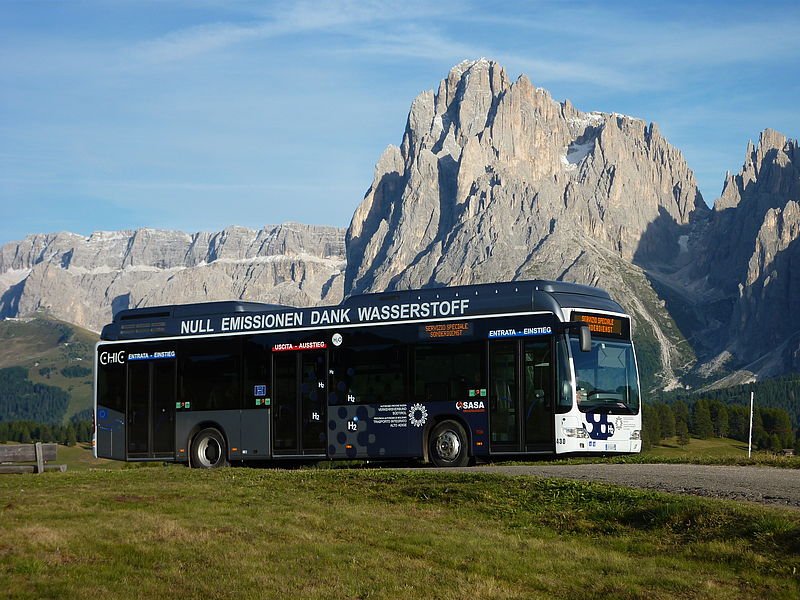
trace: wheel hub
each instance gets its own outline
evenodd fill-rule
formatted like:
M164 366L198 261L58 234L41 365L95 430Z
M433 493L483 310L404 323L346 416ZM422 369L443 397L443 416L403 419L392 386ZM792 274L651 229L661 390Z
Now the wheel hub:
M203 465L204 467L209 467L215 464L219 458L221 450L217 441L212 438L208 438L201 440L198 450L198 457Z
M452 431L448 430L441 433L437 438L435 447L438 454L444 461L454 461L458 456L461 449L461 444L458 436Z

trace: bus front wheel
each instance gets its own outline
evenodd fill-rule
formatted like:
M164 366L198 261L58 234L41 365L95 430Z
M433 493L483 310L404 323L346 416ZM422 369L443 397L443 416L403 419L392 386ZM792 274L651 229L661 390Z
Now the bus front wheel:
M467 435L463 427L457 422L448 420L436 425L431 432L429 439L429 456L432 463L437 467L459 467L466 466L469 460Z
M223 436L217 429L211 428L201 430L194 438L191 447L191 466L197 468L216 468L228 465L227 458L226 445Z

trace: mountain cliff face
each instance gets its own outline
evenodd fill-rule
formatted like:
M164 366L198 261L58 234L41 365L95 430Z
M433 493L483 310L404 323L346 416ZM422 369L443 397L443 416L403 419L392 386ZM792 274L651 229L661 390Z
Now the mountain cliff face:
M446 284L459 284L541 277L604 286L635 316L643 344L656 347L664 385L675 384L675 370L693 359L675 325L647 281L643 267L681 254L680 231L710 212L697 189L695 178L679 151L667 143L654 125L624 115L580 112L568 102L558 103L524 76L512 83L498 64L484 59L455 66L436 92L423 92L413 101L401 147L389 146L376 166L374 182L354 216L347 234L348 260L345 293Z
M695 328L697 338L707 340L701 355L708 358L699 370L707 376L718 376L732 370L733 374L725 383L731 383L772 376L800 369L800 326L794 317L800 307L800 250L798 239L800 232L800 152L797 141L789 140L778 132L768 129L762 133L757 145L749 144L741 171L736 175L727 174L722 192L701 231L693 264L676 272L671 279L683 288L687 301L694 305L696 313L704 315L704 326Z
M190 235L181 232L146 229L115 232L96 232L88 238L70 233L28 236L25 240L6 244L0 248L0 316L25 316L44 308L56 317L96 331L111 320L113 312L127 308L178 303L238 299L304 306L338 303L342 298L344 275L344 231L333 227L316 227L291 223L256 231L241 227L232 227L217 233L198 233Z
M677 252L676 226L688 223L693 214L709 212L681 153L665 141L654 125L623 115L580 112L568 103L556 103L544 89L534 87L524 75L511 84L501 66L484 59L457 65L440 85L438 93L424 92L413 101L401 147L389 146L377 164L374 182L354 216L347 236L348 248L347 291L478 280L526 267L538 242L573 235L599 245L628 262L654 259ZM580 255L582 247L564 248L565 269Z

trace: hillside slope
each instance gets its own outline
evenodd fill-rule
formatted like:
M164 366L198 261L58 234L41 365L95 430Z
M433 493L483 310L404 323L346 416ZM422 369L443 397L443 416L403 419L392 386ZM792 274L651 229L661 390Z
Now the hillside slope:
M74 415L92 407L92 370L93 348L98 339L98 335L82 328L41 315L30 319L7 319L0 322L0 368L21 367L27 369L29 379L32 383L53 386L69 394L69 403L63 414L52 416L49 420L53 422L67 421Z

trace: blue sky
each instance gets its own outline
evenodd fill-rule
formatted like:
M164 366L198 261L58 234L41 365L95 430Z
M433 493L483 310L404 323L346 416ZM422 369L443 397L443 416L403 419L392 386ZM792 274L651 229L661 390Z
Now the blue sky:
M77 233L143 227L215 231L232 224L256 227L288 221L345 226L370 184L375 163L387 144L400 144L410 102L423 89L434 89L455 63L484 56L501 62L513 80L523 72L560 101L568 97L578 109L625 113L658 123L666 139L683 151L709 204L718 196L726 170L739 171L747 142L768 126L796 139L800 134L800 2L446 2L264 2L205 0L60 0L3 0L0 6L0 244L33 233L67 230Z

